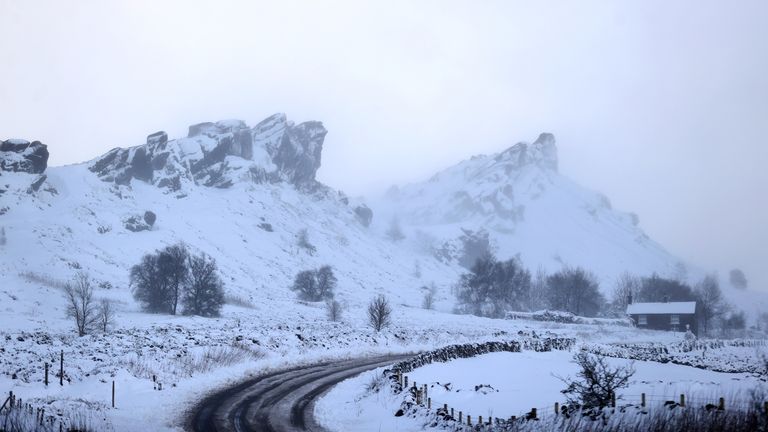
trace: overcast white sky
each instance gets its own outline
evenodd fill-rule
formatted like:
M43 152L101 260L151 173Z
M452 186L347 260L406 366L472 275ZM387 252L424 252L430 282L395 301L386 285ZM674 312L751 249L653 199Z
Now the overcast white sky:
M183 136L189 123L239 117L252 124L275 112L286 112L293 121L322 120L328 129L320 179L351 194L368 194L392 184L420 180L473 154L497 152L521 140L534 140L540 131L552 131L558 139L562 173L609 196L617 208L639 213L643 228L675 254L708 268L743 267L752 286L768 289L768 77L768 3L764 1L528 1L234 2L220 1L0 1L0 139L15 137L40 140L50 146L52 166L89 160L113 147L142 144L149 133L164 129L172 136Z

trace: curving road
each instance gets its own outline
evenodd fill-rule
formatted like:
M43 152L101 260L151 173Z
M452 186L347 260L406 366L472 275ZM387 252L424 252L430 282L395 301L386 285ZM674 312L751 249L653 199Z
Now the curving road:
M209 396L198 405L192 416L191 429L197 432L212 431L265 432L324 431L315 421L313 414L315 401L323 394L339 382L368 370L392 364L410 355L390 355L388 356L322 363L294 368L271 373L249 380L238 385Z

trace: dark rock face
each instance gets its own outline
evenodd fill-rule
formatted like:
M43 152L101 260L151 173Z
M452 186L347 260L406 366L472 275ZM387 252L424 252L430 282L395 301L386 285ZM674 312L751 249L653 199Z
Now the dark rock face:
M123 224L126 229L132 232L149 231L153 227L146 222L145 222L142 216L138 215L133 215L123 220Z
M289 127L284 134L273 160L288 181L295 184L311 182L315 180L315 175L320 166L321 161L322 143L327 132L320 122L307 122L294 127Z
M41 175L31 184L27 190L28 195L29 194L33 194L35 192L37 192L47 179L47 175L43 174L44 175Z
M154 212L150 211L146 211L144 214L144 220L150 227L153 226L157 218L156 214Z
M366 227L369 227L372 221L373 213L371 209L364 204L362 204L354 208L355 215L360 223Z
M223 188L229 187L238 181L247 180L259 183L266 182L286 182L298 186L303 190L313 190L317 185L315 175L320 166L323 141L327 132L320 122L308 122L296 125L288 121L284 114L276 114L249 128L244 122L237 120L201 123L190 126L188 137L169 141L166 133L161 131L147 136L147 144L133 148L112 150L92 163L89 169L98 175L102 180L119 184L129 184L133 178L173 191L179 190L187 183Z
M38 141L30 142L23 140L13 139L0 142L0 171L23 172L34 174L42 174L47 167L49 153L46 146Z

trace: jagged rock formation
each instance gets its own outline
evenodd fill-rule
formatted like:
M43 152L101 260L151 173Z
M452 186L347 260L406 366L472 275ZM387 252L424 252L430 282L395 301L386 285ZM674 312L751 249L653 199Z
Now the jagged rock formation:
M327 132L321 122L312 121L295 125L282 114L276 114L249 128L243 121L235 120L202 123L190 126L188 137L169 141L166 133L161 131L147 136L147 144L127 149L116 148L92 162L89 169L97 174L102 180L124 185L136 179L173 191L181 189L186 182L221 188L229 187L237 181L245 180L257 182L288 182L302 189L311 189L317 186L315 175L320 166L323 141Z
M0 142L0 171L23 172L34 174L41 174L46 170L49 153L46 146L38 141L31 142L19 139L11 139Z
M450 223L462 222L472 218L481 218L491 222L499 220L514 223L521 221L525 218L525 201L529 198L534 198L543 191L553 176L557 176L558 160L554 135L543 132L534 143L520 142L497 154L488 156L476 156L433 176L428 182L390 189L387 193L387 199L402 204L401 211L406 218L417 224ZM521 199L524 193L527 199Z

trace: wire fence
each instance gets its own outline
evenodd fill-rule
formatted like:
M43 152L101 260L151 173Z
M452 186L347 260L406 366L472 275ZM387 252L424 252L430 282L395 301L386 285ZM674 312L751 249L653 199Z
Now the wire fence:
M682 407L683 408L703 408L709 410L726 411L760 411L768 417L768 401L762 401L738 399L732 397L692 396L682 393L678 395L654 394L641 393L637 394L622 393L616 396L609 409L622 410L629 408L636 408L644 413L657 409ZM495 417L491 409L482 414L477 411L463 410L457 407L452 407L445 403L441 404L429 396L429 385L423 384L417 387L413 386L408 388L414 396L416 405L432 414L442 416L444 420L454 421L462 425L471 426L502 424L522 419L533 420L553 420L565 414L569 409L568 402L555 402L548 406L538 406L509 417ZM396 378L403 384L409 381L407 376L401 375Z

